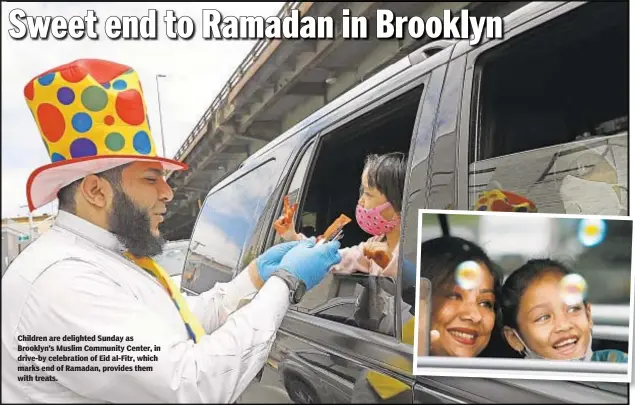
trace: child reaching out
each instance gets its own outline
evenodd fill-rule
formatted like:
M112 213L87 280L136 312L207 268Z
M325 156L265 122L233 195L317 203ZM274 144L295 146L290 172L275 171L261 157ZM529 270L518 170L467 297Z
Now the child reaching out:
M371 155L367 157L361 179L360 196L356 209L356 219L359 226L372 237L356 246L340 249L342 261L331 269L332 273L349 274L356 272L362 272L376 276L380 275L396 279L400 232L400 214L407 161L403 153L390 153L382 155ZM284 216L276 222L285 224L287 229L276 228L286 241L304 239L304 235L296 233L293 221L282 221ZM376 259L369 259L364 253L365 248L368 255Z

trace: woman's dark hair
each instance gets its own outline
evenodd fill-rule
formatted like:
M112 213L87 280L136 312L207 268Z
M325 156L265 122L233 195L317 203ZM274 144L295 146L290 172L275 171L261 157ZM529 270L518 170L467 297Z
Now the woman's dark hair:
M563 263L550 259L532 259L513 272L507 279L502 288L501 301L502 317L503 325L518 330L518 326L517 317L521 298L532 282L544 274L549 273L559 273L565 276L572 273Z
M495 265L490 259L483 249L474 243L459 237L445 236L426 241L421 244L420 277L424 277L430 280L433 293L440 290L447 283L455 284L455 273L458 266L465 261L476 261L483 264L493 278L494 290L496 301L494 305L495 319L495 326L488 345L478 357L508 357L510 349L503 337L502 331L500 298L501 294L502 276Z
M407 161L407 156L399 152L394 152L381 155L374 154L367 156L364 167L367 173L368 186L373 187L380 191L388 200L396 212L400 213L402 204L403 191L405 180Z

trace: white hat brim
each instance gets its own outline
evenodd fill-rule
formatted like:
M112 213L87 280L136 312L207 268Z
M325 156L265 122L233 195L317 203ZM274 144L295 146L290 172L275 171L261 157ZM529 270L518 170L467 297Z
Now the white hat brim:
M29 177L26 188L29 210L33 211L55 200L60 189L88 175L102 172L128 163L141 161L161 163L164 169L170 171L187 170L188 165L182 162L161 157L146 157L135 155L128 156L122 155L120 156L94 156L74 159L52 163L38 168Z

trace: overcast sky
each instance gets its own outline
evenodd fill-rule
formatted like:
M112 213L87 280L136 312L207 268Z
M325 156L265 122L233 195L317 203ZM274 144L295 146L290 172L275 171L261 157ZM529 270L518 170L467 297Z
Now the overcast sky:
M285 2L259 3L127 3L10 3L2 2L2 218L28 215L26 204L26 181L30 173L39 166L50 163L36 125L29 111L23 95L23 88L33 77L51 68L82 58L96 58L109 60L132 66L140 76L148 109L150 124L158 151L162 151L155 74L167 75L159 81L167 155L172 158L192 129L234 71L255 44L256 40L237 40L225 41L201 39L199 26L203 8L216 8L224 16L268 16L277 14ZM14 40L9 35L9 12L17 7L23 10L29 15L84 16L87 10L94 10L99 20L97 28L100 40L57 40L51 37L46 40ZM146 15L149 5L158 5L159 16L163 16L168 5L179 16L189 15L197 25L197 33L192 40L168 40L160 22L158 40L110 40L103 32L103 21L110 16L134 15L140 17ZM35 214L56 211L56 203L39 210Z

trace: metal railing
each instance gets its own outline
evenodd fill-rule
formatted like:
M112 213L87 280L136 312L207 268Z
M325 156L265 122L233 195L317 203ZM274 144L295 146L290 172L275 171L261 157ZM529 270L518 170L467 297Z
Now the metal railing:
M192 144L199 133L210 119L212 115L227 103L229 94L232 90L240 81L251 66L256 62L263 52L272 41L269 39L260 39L234 72L193 129L175 155L174 159L179 160L184 157L184 154L188 147ZM277 15L281 19L290 15L291 11L299 8L300 2L286 2Z

